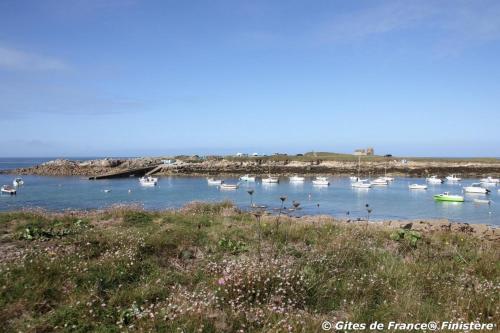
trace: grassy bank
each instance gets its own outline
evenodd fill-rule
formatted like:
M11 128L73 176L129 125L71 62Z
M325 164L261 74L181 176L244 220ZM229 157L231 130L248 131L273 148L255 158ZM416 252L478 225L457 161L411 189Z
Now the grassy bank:
M500 254L498 242L484 241L464 233L439 231L431 233L386 229L369 225L337 223L318 218L309 220L268 217L239 212L229 203L214 204L191 204L179 211L147 212L130 208L113 209L103 212L53 214L24 212L0 214L0 228L2 232L0 276L0 331L45 332L59 331L76 332L160 331L165 332L320 332L322 320L348 320L358 322L387 321L416 322L461 320L500 323Z

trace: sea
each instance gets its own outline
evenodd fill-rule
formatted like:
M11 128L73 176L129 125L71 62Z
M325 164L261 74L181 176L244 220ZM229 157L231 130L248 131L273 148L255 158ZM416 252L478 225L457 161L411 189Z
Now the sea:
M398 177L387 186L368 189L355 189L351 187L348 177L330 177L331 186L316 186L312 184L312 178L306 178L305 183L290 183L287 177L281 177L279 184L266 184L261 182L259 178L253 183L240 182L240 187L236 190L222 190L217 186L209 186L205 177L180 176L171 176L159 177L158 185L154 187L142 187L138 179L133 177L117 179L89 180L85 177L22 176L25 184L19 188L16 196L0 195L0 211L12 211L28 209L44 209L50 211L81 210L102 209L116 205L137 205L149 210L159 210L179 208L193 201L216 202L228 200L233 202L242 209L250 209L251 203L264 207L271 212L276 212L281 206L280 197L286 197L284 204L288 214L297 216L308 215L328 215L355 220L368 218L373 221L390 220L410 220L447 219L458 222L481 223L500 226L499 193L500 186L490 187L490 195L474 194L462 194L462 187L479 181L476 179L463 179L460 183L429 184L428 190L408 190L408 184L424 184L426 179L418 178ZM0 169L11 169L36 165L55 158L0 158ZM465 203L435 202L432 195L447 192L465 195ZM0 174L0 184L11 184L16 175ZM238 183L238 178L224 178L225 183ZM489 199L491 204L478 203L473 199ZM294 202L299 204L299 209L291 211ZM90 159L89 157L71 159L81 160Z

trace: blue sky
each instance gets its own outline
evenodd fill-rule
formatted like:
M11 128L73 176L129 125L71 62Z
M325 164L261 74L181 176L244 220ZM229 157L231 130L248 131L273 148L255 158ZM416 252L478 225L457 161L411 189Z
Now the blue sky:
M277 151L300 152L314 150L349 152L358 147L375 146L376 152L410 156L500 156L500 1L294 1L150 1L128 0L10 1L0 1L0 125L2 129L0 156L126 156L189 153L232 153L238 151L269 153Z

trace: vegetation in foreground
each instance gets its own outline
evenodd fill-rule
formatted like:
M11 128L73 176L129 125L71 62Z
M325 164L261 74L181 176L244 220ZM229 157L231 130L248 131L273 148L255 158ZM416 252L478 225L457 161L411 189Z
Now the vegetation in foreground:
M0 214L1 245L0 284L0 331L45 332L115 332L130 331L193 332L320 332L322 320L349 320L355 322L383 322L474 321L500 323L500 252L498 243L479 240L466 234L445 232L422 234L403 230L395 231L374 226L288 218L239 212L230 203L212 204L193 203L178 211L148 212L130 208L118 208L100 212L55 214L18 212Z

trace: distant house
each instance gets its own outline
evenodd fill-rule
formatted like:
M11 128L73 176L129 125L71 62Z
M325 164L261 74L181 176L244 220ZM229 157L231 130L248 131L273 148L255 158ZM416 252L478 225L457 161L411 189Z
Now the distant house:
M248 155L249 154L245 153L238 152L236 155L236 157L248 157Z
M257 153L253 153L252 155L253 157L257 157L260 155Z
M161 161L162 163L168 165L173 164L177 161L174 159L166 159L168 160L163 160Z
M353 155L358 156L373 156L374 154L374 148L370 147L369 148L363 149L356 149L353 154Z

